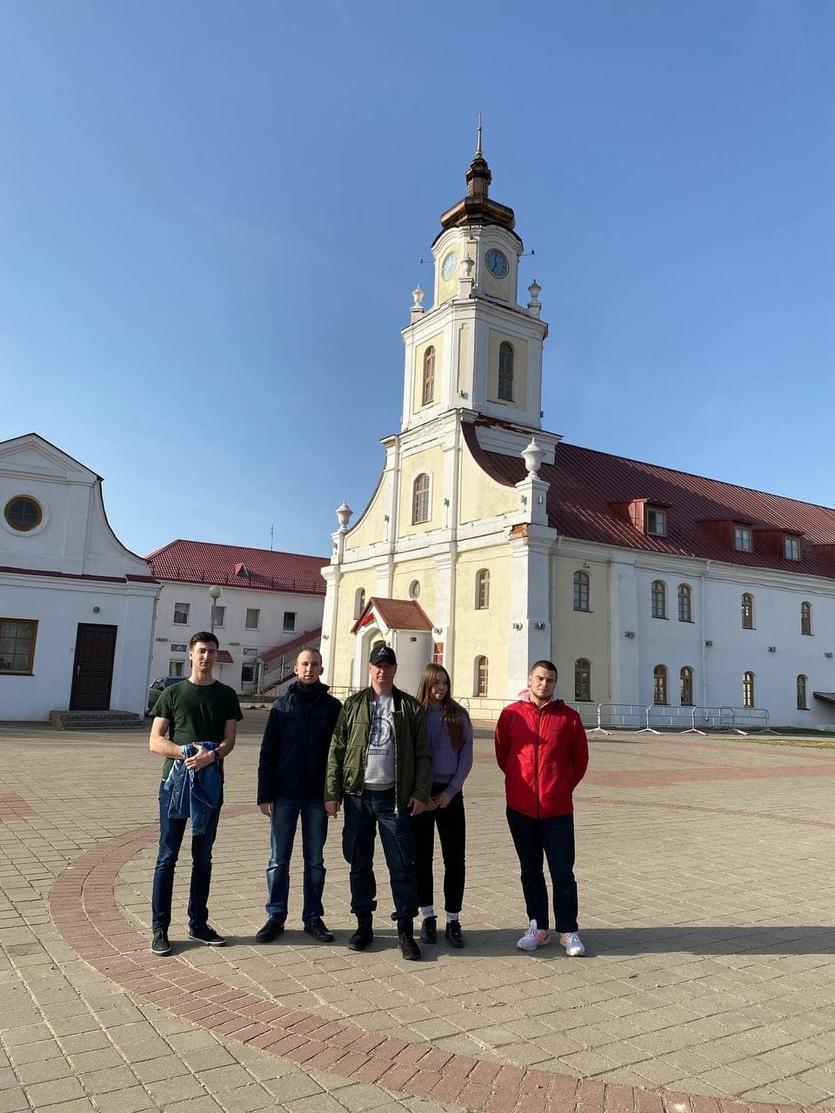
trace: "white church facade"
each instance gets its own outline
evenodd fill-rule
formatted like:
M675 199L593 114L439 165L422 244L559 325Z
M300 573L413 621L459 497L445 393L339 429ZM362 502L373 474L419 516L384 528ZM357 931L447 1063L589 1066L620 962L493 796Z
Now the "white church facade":
M46 720L51 711L97 712L117 710L143 715L146 700L155 603L160 588L147 561L122 546L107 521L100 476L35 433L0 442L0 720Z
M553 659L560 672L560 693L592 722L598 708L649 708L656 724L685 725L692 708L737 709L754 723L763 708L773 724L812 728L835 722L835 510L578 447L541 428L542 352L547 333L535 281L518 302L518 262L523 250L512 210L489 197L491 174L479 147L466 175L467 195L444 214L432 249L435 269L433 306L425 310L422 291L416 290L409 323L402 333L405 350L403 407L400 432L384 439L385 462L377 487L354 525L346 504L336 512L341 528L333 535L322 628L325 679L339 689L365 684L368 652L377 639L393 645L400 661L398 684L413 690L423 664L433 659L450 669L455 695L466 697L473 711L492 714L524 686L528 664L539 658Z

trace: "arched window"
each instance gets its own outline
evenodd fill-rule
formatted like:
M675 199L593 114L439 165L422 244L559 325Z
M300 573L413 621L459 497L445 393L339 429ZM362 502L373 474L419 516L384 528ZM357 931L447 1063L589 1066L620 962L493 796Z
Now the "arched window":
M743 706L747 708L751 708L755 707L755 674L751 671L746 671L743 675Z
M365 607L365 589L361 587L357 589L355 593L354 618L358 619L362 613Z
M409 598L415 600L419 599L421 588L420 581L416 579L410 583L408 591Z
M653 673L653 703L657 705L666 705L668 702L668 671L666 665L660 664L655 666Z
M412 524L420 524L428 521L430 516L429 505L430 482L428 474L422 473L415 478L413 486L412 513Z
M574 673L575 679L575 701L591 701L591 662L587 659L582 658L576 660Z
M590 576L584 571L578 571L574 573L573 581L574 587L574 596L573 609L576 611L590 611Z
M498 382L498 399L506 401L513 401L514 353L512 345L508 341L504 341L500 344L499 351Z
M488 658L484 656L479 656L475 658L474 669L474 695L478 697L486 697L488 689Z
M693 689L693 685L694 671L692 667L686 666L681 668L680 673L680 702L681 706L694 706Z
M741 597L741 616L743 629L754 629L754 603L753 596L748 593L743 593Z
M812 635L812 610L811 603L804 600L801 604L801 633L804 635Z
M797 709L802 710L808 710L807 697L807 677L801 674L797 676L796 683L796 695Z
M476 573L475 584L475 605L476 609L488 609L490 604L490 573L488 569L481 569Z
M666 586L663 581L657 580L652 583L651 590L652 617L662 619L666 619Z
M426 349L424 356L423 363L422 396L422 404L426 405L434 401L435 370L435 350L433 345Z
M692 588L687 584L680 584L678 588L678 617L680 622L692 622Z

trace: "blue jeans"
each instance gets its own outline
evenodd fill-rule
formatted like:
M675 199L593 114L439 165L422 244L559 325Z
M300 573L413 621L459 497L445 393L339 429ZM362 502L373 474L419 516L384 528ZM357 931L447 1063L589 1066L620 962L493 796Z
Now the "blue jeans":
M154 873L152 895L152 931L168 930L170 923L175 866L189 819L168 818L169 793L165 792L161 783L159 795L160 826L159 847ZM205 832L201 835L192 837L192 863L188 917L190 928L204 927L208 920L207 903L210 889L212 868L212 848L215 840L223 798L222 789L218 806L212 810Z
M575 848L573 814L568 814L539 819L527 816L507 807L506 816L521 868L521 880L528 919L536 921L539 929L549 929L548 895L543 868L543 856L547 862L553 885L553 901L556 930L560 933L576 932L578 928L578 892L574 874Z
M301 815L303 862L303 906L302 919L306 922L316 916L322 916L324 911L322 900L326 874L323 855L328 819L322 800L298 800L287 798L274 799L271 820L271 855L266 874L268 895L266 909L269 916L284 922L287 916L289 891L289 869L298 819Z
M358 915L370 914L376 907L376 881L373 869L375 836L378 826L389 875L395 908L392 920L411 919L417 915L418 903L415 864L415 847L411 816L408 812L395 813L395 789L380 791L365 790L360 796L345 796L345 823L343 831L343 854L350 867L351 911Z

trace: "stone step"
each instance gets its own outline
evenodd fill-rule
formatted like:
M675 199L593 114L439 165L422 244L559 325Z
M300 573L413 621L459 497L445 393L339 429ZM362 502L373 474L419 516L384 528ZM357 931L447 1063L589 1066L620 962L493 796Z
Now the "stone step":
M138 729L145 726L145 720L138 714L117 710L98 711L82 710L52 710L49 714L49 725L57 730L119 730Z

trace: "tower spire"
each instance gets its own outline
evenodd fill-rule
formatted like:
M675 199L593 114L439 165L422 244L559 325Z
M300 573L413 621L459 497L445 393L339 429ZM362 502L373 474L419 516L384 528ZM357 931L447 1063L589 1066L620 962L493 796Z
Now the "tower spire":
M478 116L477 133L477 141L476 145L475 158L479 159L483 158L482 145L482 120L480 112Z

